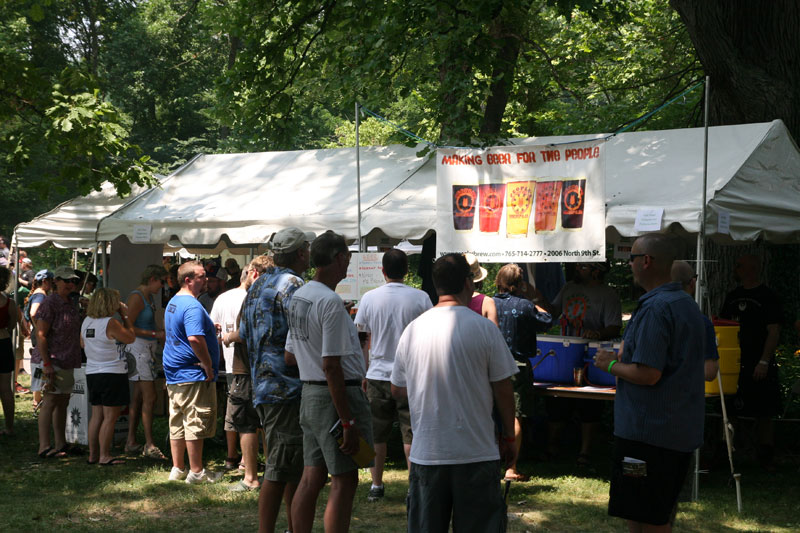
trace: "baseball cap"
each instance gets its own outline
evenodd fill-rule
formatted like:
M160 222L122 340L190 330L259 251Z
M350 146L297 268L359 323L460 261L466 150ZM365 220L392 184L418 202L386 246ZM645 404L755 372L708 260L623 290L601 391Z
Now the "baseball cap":
M226 269L224 268L219 268L215 274L214 276L219 279L223 281L227 281L229 277L229 275Z
M54 276L55 278L64 280L73 279L81 279L72 268L67 266L60 266L55 269Z
M301 247L304 243L313 241L317 236L312 232L305 232L295 227L290 227L281 230L275 233L267 244L267 247L274 253L289 253L294 251Z
M53 279L54 277L54 273L47 269L42 269L35 274L34 279L36 281L41 281L45 279Z
M21 263L28 264L32 264L32 260L26 257L21 259Z

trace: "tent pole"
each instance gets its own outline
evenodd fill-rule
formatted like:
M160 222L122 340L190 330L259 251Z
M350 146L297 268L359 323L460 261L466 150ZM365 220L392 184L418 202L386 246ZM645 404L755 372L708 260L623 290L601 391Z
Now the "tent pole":
M99 249L99 242L95 247L93 255L93 273L96 277L97 273L97 260Z
M102 251L102 267L103 287L106 288L108 287L108 281L107 262L108 264L107 257L107 241L101 241Z
M360 253L364 251L362 242L361 223L361 218L362 214L361 209L361 198L360 165L360 139L359 135L360 123L360 105L357 101L355 104L355 137L356 159L357 189L357 211L358 209L357 219L358 248Z
M705 81L704 116L704 133L703 166L702 196L697 244L697 264L696 271L697 277L695 293L695 299L702 312L703 310L703 291L705 283L705 264L704 257L707 192L708 152L708 132L709 122L708 118L710 87L710 77L706 76ZM699 496L699 449L694 452L694 470L691 501L697 501Z

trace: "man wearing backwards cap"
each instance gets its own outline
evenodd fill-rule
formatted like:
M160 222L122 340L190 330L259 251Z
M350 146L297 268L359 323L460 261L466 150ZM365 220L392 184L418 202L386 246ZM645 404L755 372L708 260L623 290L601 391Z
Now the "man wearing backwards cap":
M315 239L314 233L305 233L293 226L275 233L267 245L273 254L274 267L269 268L257 278L248 291L242 307L238 336L245 341L251 373L254 405L261 421L267 443L268 456L259 498L259 527L261 532L273 532L280 507L282 495L286 494L288 530L294 530L289 508L303 470L303 435L299 422L299 414L301 385L297 367L285 364L284 353L288 330L288 310L296 290L304 284L302 273L309 268L309 243Z
M75 289L75 285L79 277L71 267L61 266L54 271L56 291L44 299L37 309L34 317L36 328L37 343L32 352L33 389L38 391L42 385L41 381L46 381L43 398L38 418L39 440L39 457L64 457L74 450L67 445L65 434L67 408L74 383L73 370L81 366L80 337L80 318L77 307L70 302L69 296ZM51 446L50 437L51 424L55 439L55 447Z

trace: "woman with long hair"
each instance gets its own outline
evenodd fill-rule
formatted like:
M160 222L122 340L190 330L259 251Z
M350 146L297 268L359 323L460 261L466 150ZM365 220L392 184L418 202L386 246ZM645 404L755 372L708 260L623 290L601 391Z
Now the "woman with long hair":
M89 401L92 411L88 429L89 451L88 463L109 466L123 464L124 460L112 457L111 452L115 424L121 410L129 401L129 393L126 362L124 347L135 340L133 325L128 314L127 306L121 302L119 293L116 289L102 288L94 292L88 303L87 316L81 325L81 344L86 354L86 375ZM122 317L122 324L112 316L117 313Z
M161 291L168 273L162 265L148 265L142 273L140 284L128 297L127 304L130 318L134 326L135 340L128 348L136 360L136 373L129 378L134 384L133 398L130 404L128 437L125 447L125 452L134 453L142 451L145 456L156 459L165 460L166 458L154 442L152 433L153 411L156 395L154 383L155 377L155 354L158 342L165 338L164 329L157 329L155 317L156 308L153 297ZM145 441L144 447L135 441L140 418L144 429Z

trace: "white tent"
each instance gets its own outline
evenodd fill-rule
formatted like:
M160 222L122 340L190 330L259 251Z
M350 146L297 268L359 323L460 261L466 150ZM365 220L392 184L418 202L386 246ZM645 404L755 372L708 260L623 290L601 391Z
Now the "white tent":
M782 121L715 127L709 128L709 145L706 234L719 241L753 241L760 237L776 243L800 242L800 152ZM699 233L701 214L703 171L703 128L623 133L609 139L605 145L606 183L606 227L609 240L638 235L634 227L637 210L648 207L665 209L662 227L690 234ZM434 162L430 161L414 177L364 212L363 227L365 234L377 227L392 237L403 238L403 224L397 224L398 215L403 214L413 220L417 237L419 222L424 220L432 229L436 196ZM528 138L509 140L513 145L552 144L604 138L608 135ZM730 215L729 234L720 233L718 226L720 212Z
M216 246L222 238L230 245L257 245L266 241L272 233L290 224L319 233L331 228L351 239L358 238L355 148L240 154L201 155L184 168L165 179L160 188L152 189L127 206L100 222L96 239L103 242L124 234L132 241L134 226L149 226L151 243L164 243L177 240L187 246ZM403 146L361 148L362 206L366 208L391 192L399 184L414 176L426 160L416 157L416 149ZM434 204L421 204L380 220L398 228L400 233L411 238L422 237L432 226L432 215L421 220L414 219L420 213L431 211ZM427 180L435 179L435 174L427 174Z
M354 240L357 236L356 162L354 149L300 151L200 156L163 181L161 188L152 189L99 223L96 240L109 241L123 234L132 240L134 225L150 226L150 242L161 243L177 240L186 245L216 246L221 241L245 246L263 243L272 232L289 224L317 232L331 228ZM707 235L722 240L750 241L762 237L774 242L800 242L800 153L782 121L710 128L709 137ZM625 133L612 137L606 144L607 233L610 239L637 235L634 224L637 211L644 207L664 208L663 227L690 234L699 232L703 165L703 128ZM435 226L435 161L415 156L417 148L390 146L361 148L362 197L362 232L374 242L386 237L394 239L420 239ZM513 139L512 144L555 144L605 135ZM717 222L720 211L730 213L730 236L718 231Z
M52 245L58 248L74 249L95 247L97 243L95 236L98 222L104 217L109 215L146 190L146 189L133 184L131 193L120 199L112 183L104 182L100 191L95 191L85 196L72 199L39 216L28 222L17 225L14 231L14 245L21 249Z

